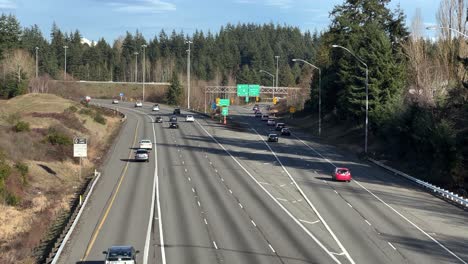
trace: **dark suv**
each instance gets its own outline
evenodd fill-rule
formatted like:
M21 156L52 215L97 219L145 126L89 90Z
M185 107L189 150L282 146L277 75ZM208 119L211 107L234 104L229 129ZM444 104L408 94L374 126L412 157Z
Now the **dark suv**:
M102 253L106 255L105 262L110 264L113 263L121 263L136 264L136 255L140 252L137 250L135 250L133 246L113 246L108 249L108 250Z
M269 134L268 137L268 142L278 142L279 138L280 137L276 134Z
M161 116L156 116L155 119L155 123L162 123L163 121L163 120Z
M173 112L174 115L180 115L181 113L181 112L180 108L175 108Z

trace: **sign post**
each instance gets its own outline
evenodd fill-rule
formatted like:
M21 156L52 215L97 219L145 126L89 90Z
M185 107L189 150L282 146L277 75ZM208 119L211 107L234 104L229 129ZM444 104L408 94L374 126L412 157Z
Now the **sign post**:
M224 119L223 125L224 124L225 126L227 122L226 117L228 114L228 107L226 106L227 107L223 107L222 110L221 114L223 115Z
M82 161L82 157L87 157L87 139L85 138L81 138L78 137L74 138L74 147L73 156L75 157L79 157L80 162L79 171L79 179L81 180Z
M123 101L124 92L123 94L122 92L118 95L120 95L120 101Z

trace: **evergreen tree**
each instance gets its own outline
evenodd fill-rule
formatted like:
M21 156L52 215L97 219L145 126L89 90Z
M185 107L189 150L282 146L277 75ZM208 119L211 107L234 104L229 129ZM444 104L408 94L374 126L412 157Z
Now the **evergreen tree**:
M172 105L176 105L180 103L183 91L183 87L180 83L178 76L176 72L173 72L172 75L171 84L169 87L166 98L168 104Z

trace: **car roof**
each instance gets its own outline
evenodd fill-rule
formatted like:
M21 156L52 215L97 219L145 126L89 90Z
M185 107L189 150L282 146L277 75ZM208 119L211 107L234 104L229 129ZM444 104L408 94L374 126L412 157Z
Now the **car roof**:
M271 133L273 134L269 134L269 136L279 136L275 133Z

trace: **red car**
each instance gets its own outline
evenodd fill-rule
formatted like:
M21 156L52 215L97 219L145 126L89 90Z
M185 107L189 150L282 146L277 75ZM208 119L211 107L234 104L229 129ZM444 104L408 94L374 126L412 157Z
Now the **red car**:
M334 172L333 171L332 179L338 181L345 181L350 182L352 178L350 170L347 168L336 168Z

